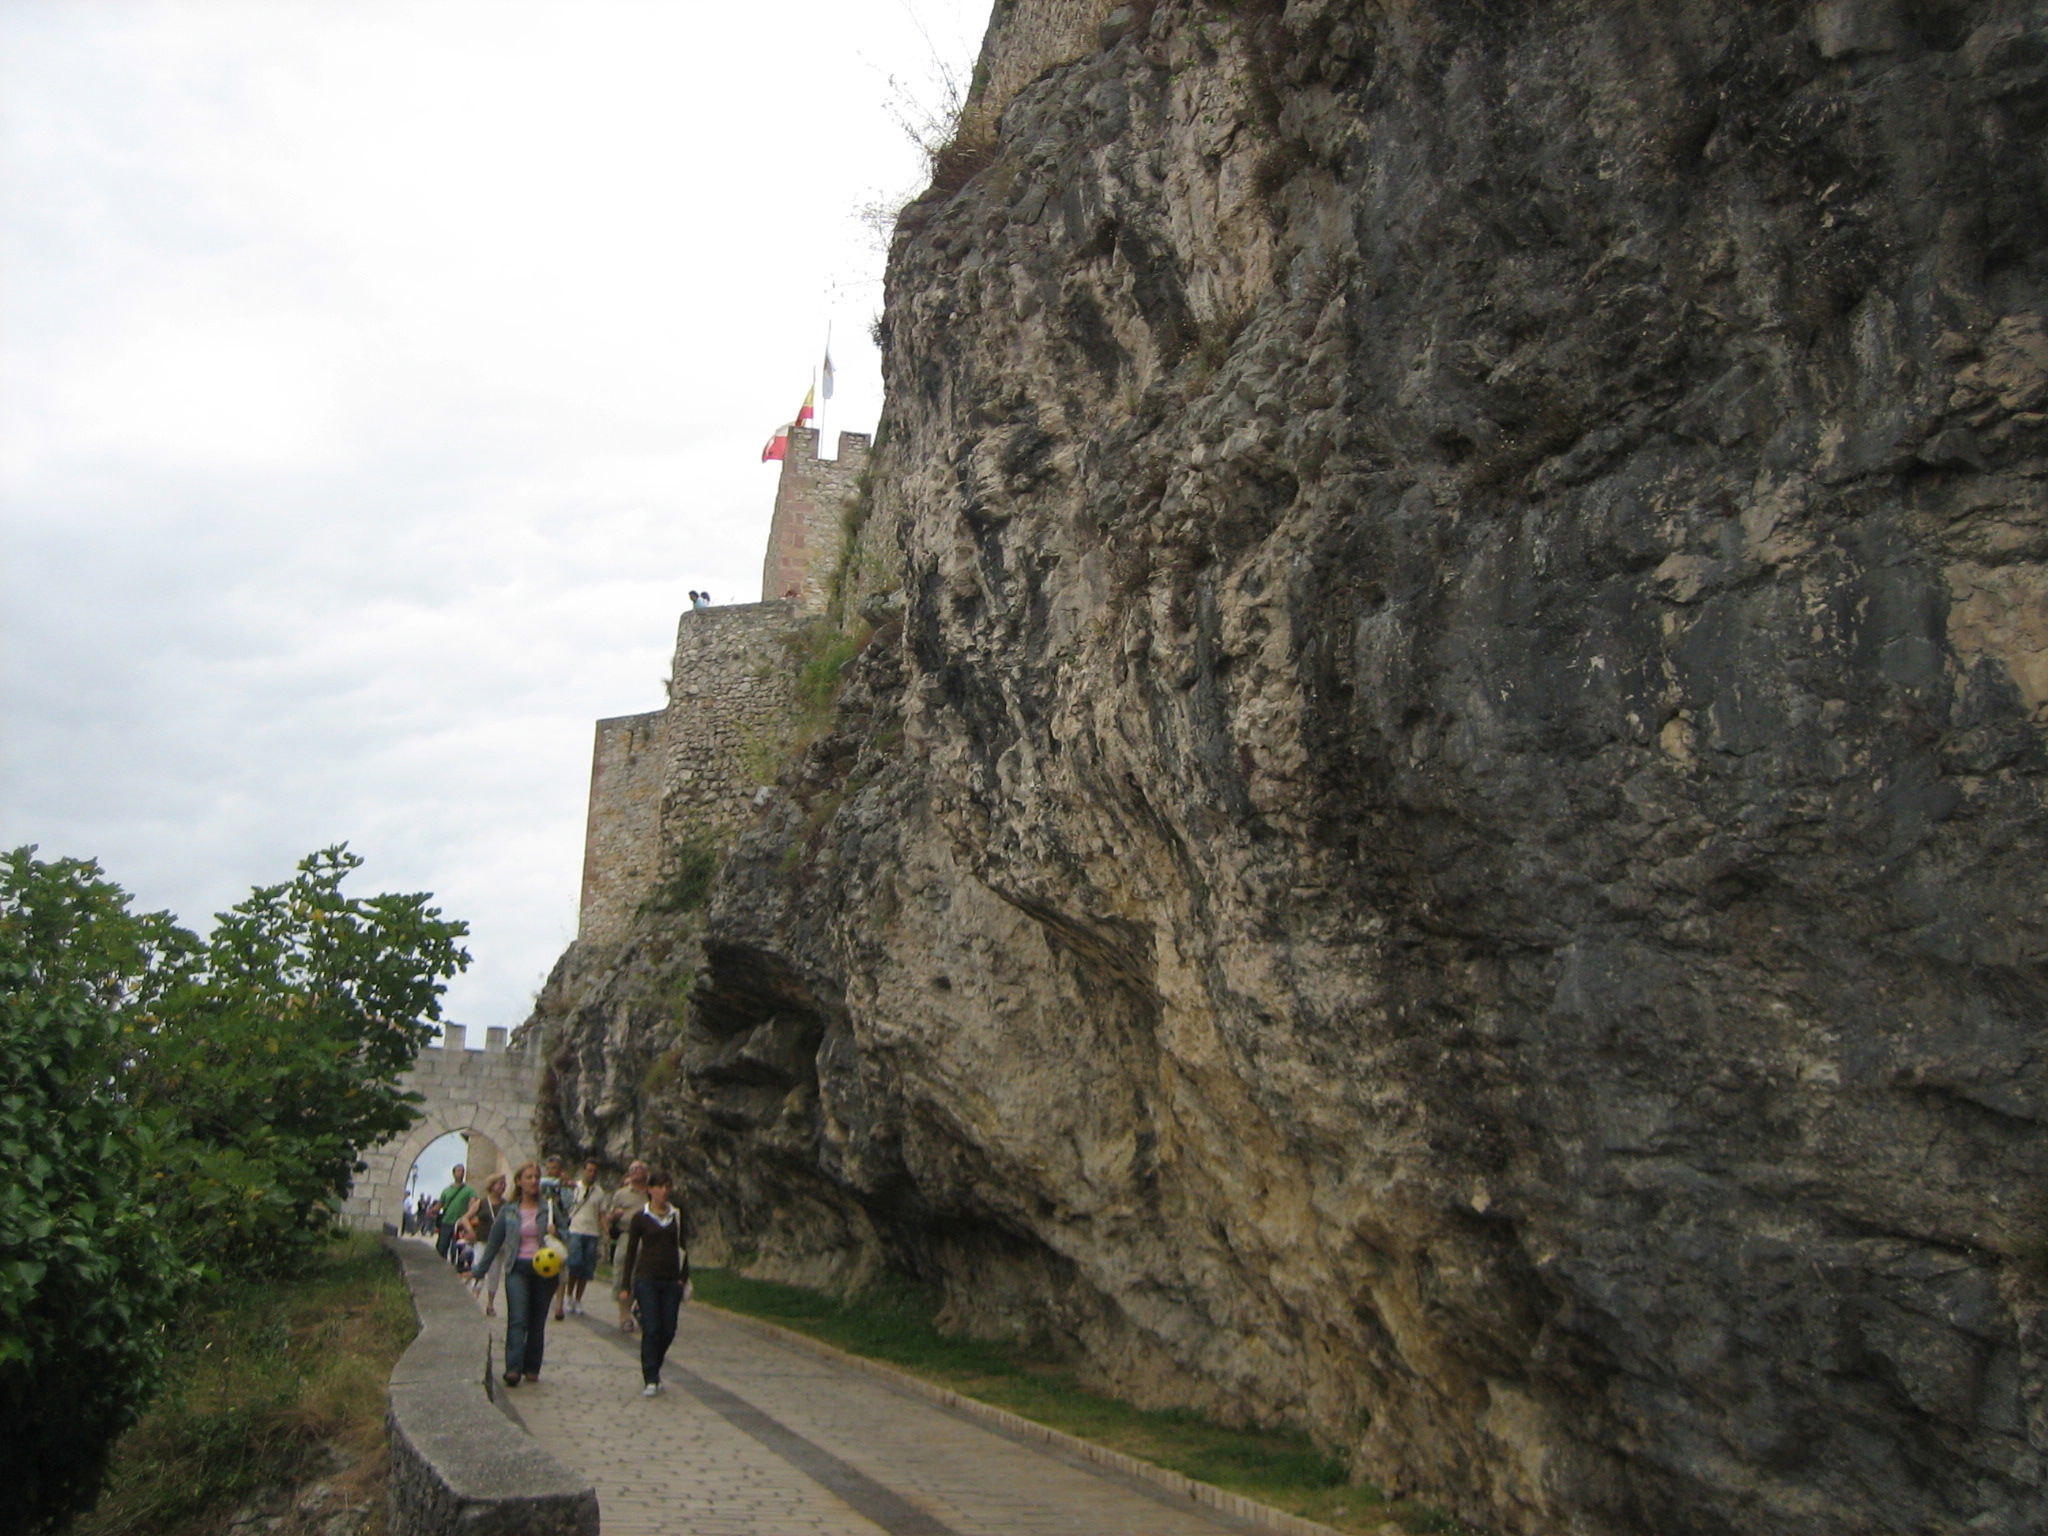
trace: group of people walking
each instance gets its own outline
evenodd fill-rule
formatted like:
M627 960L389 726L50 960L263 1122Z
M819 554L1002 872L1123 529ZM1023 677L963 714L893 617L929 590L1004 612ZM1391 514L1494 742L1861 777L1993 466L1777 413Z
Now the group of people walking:
M585 1162L580 1179L565 1179L560 1157L550 1157L545 1164L526 1162L513 1174L509 1195L503 1174L490 1179L481 1195L467 1184L465 1167L458 1165L441 1197L438 1251L452 1262L461 1254L459 1228L481 1245L469 1266L472 1289L484 1297L486 1314L492 1316L500 1289L507 1300L502 1379L509 1388L540 1380L548 1320L583 1314L585 1290L598 1271L601 1247L616 1258L616 1296L620 1331L639 1334L644 1396L660 1394L662 1366L677 1330L680 1307L689 1294L687 1230L683 1211L672 1202L672 1179L636 1160L628 1166L625 1184L608 1194L601 1185L598 1162Z

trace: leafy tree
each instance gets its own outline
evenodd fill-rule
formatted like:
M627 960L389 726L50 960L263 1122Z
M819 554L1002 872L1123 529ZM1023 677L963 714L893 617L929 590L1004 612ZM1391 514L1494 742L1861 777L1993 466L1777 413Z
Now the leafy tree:
M183 1227L200 1229L240 1272L274 1272L326 1229L359 1167L358 1154L408 1127L418 1100L397 1085L439 1017L442 982L465 967L470 957L456 943L466 925L442 919L425 894L347 897L340 884L363 860L336 846L307 857L293 881L259 890L216 922L198 969L139 1034L129 1078L132 1091L165 1109L175 1120L174 1153L155 1173L156 1197Z
M398 1083L438 1016L443 982L467 965L463 924L444 920L425 895L345 896L340 884L363 861L339 846L308 856L291 882L254 891L201 941L162 913L140 915L90 861L37 862L26 847L0 858L0 1156L11 1168L0 1184L0 1423L0 1482L23 1529L53 1527L97 1494L111 1441L158 1384L165 1337L184 1287L207 1273L266 1274L288 1265L327 1230L367 1147L403 1130L417 1111Z
M114 1437L131 1422L160 1380L165 1334L190 1271L158 1214L136 1195L162 1148L157 1119L120 1091L124 1043L136 1013L149 1011L190 962L198 942L163 914L132 915L126 895L89 862L37 863L26 848L0 857L0 1163L0 1355L0 1476L13 1514L30 1531L55 1523L92 1501Z

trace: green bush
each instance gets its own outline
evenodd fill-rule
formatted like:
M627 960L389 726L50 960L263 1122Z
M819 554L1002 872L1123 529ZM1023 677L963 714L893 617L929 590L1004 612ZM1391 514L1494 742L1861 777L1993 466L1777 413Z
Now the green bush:
M806 637L806 653L798 674L796 693L801 706L807 715L822 715L828 712L838 693L845 668L864 646L867 637L864 632L845 633L820 626Z
M90 1503L99 1488L112 1441L131 1422L163 1377L163 1334L185 1288L189 1271L154 1209L137 1195L162 1144L157 1117L120 1091L119 1080L132 1029L127 1010L152 1005L161 982L196 943L164 914L132 915L125 895L88 863L37 864L22 851L0 858L0 1156L8 1171L0 1183L0 1423L0 1477L21 1530L50 1530Z
M405 1128L417 1111L397 1082L430 1032L443 982L467 964L462 924L444 921L423 895L345 898L339 884L361 861L338 846L308 857L292 882L255 891L202 941L162 913L132 914L128 896L87 860L37 861L28 847L0 856L0 1154L10 1171L0 1183L0 1411L11 1432L0 1439L0 1468L21 1530L53 1529L97 1494L112 1437L131 1421L161 1380L164 1332L186 1289L200 1276L276 1274L301 1261L324 1235L357 1170L357 1152Z

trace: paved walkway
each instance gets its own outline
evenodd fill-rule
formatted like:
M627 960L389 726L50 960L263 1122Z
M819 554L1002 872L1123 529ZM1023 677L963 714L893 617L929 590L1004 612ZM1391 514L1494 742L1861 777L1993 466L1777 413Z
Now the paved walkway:
M793 1344L764 1337L701 1306L687 1305L663 1377L668 1390L652 1400L641 1396L636 1339L622 1336L604 1303L603 1313L549 1323L544 1381L499 1394L507 1412L563 1461L592 1478L599 1492L603 1536L1212 1536L1261 1528L1051 1446L1026 1439Z

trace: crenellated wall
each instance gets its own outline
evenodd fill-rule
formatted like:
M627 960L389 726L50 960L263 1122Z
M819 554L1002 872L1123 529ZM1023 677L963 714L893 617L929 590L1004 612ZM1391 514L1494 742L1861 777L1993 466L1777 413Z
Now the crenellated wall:
M542 1072L535 1033L522 1031L515 1042L504 1026L488 1027L483 1051L469 1050L465 1025L444 1024L442 1037L421 1050L401 1086L422 1096L419 1118L406 1132L363 1154L364 1170L355 1181L341 1212L343 1223L361 1230L397 1229L408 1173L427 1147L447 1133L463 1133L471 1139L471 1182L480 1188L491 1172L506 1171L538 1153L533 1117Z
M665 708L598 721L595 732L578 933L579 945L615 945L625 940L637 915L671 874L679 847L724 841L751 811L790 704L796 666L791 646L805 626L823 616L844 537L843 524L869 458L869 434L841 432L837 459L820 459L818 431L794 428L780 474L764 563L764 601L687 610L680 615Z
M831 577L842 538L842 524L847 503L857 494L860 475L866 467L871 440L868 434L840 432L836 460L819 457L820 433L810 428L794 428L782 466L763 568L762 601L792 601L804 615L817 615L825 610Z

